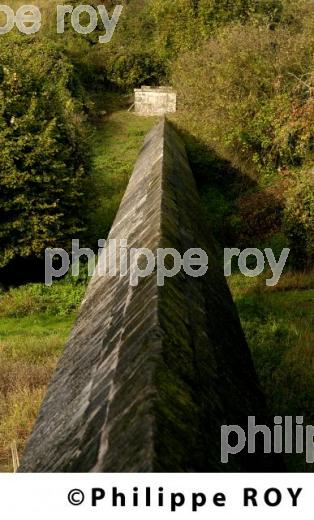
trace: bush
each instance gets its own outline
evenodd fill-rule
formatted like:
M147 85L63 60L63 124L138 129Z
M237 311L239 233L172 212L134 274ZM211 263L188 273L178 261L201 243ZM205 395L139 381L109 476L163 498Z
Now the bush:
M103 71L104 80L120 88L127 89L139 86L144 83L153 85L168 82L172 61L184 52L198 49L204 41L221 27L233 20L246 20L251 14L258 15L267 20L274 18L276 13L280 12L281 0L263 0L262 5L254 0L195 0L177 0L173 2L166 0L132 0L132 2L125 2L124 9L111 43L105 46L97 44L97 38L96 33L86 39L95 45L94 55L99 71ZM95 0L99 4L102 0Z
M83 188L87 161L84 146L80 106L71 93L72 67L58 49L51 43L17 37L2 37L0 59L0 218L2 223L0 234L0 267L4 266L11 260L17 257L42 257L45 247L66 247L70 238L82 230L82 212L77 211L83 202Z
M231 3L230 0L198 0L198 8L199 16L203 24L203 30L209 37L215 28L227 24L233 20L244 22L248 20L252 15L258 19L259 18L269 21L278 21L282 13L282 4L281 0L263 0L262 2L254 0L233 0Z
M77 283L69 278L66 281L56 282L50 287L43 284L28 284L17 288L13 288L6 292L0 295L0 317L12 317L19 318L44 313L54 316L67 316L77 310L86 290L85 284L81 283Z
M163 62L158 57L151 53L146 53L145 51L137 52L126 50L118 55L112 53L110 57L106 62L105 73L106 81L110 81L114 86L124 90L128 90L134 87L140 86L144 84L149 85L158 85L166 75Z
M232 167L240 172L249 192L238 191L241 196L234 207L243 207L238 216L243 221L241 242L246 243L248 238L263 239L267 231L277 233L282 225L282 210L287 207L285 228L295 251L303 255L306 263L311 261L313 218L309 199L310 185L298 180L298 172L302 172L312 160L314 149L314 11L308 2L300 2L297 9L291 2L286 1L276 24L260 22L255 11L245 23L232 23L216 31L202 47L179 56L172 69L172 81L179 94L180 110L176 118L188 141L193 138L207 147L208 152L230 163ZM293 183L294 191L290 196L287 187ZM226 168L222 175L228 175L232 168ZM208 170L208 183L213 170ZM296 213L302 213L302 218L295 218ZM271 185L273 193L268 190Z
M292 252L292 258L294 265L298 270L313 265L314 255L314 171L310 173L306 172L298 178L288 192L284 223L285 232L289 239Z
M274 32L267 25L257 26L255 24L241 25L236 24L223 29L200 50L180 56L173 68L173 83L178 90L182 105L182 122L185 128L207 142L216 152L251 174L255 172L269 173L277 171L279 167L300 165L313 149L313 118L314 102L311 75L313 68L314 35L309 32L296 33L285 26L279 26ZM314 13L312 19L314 24Z

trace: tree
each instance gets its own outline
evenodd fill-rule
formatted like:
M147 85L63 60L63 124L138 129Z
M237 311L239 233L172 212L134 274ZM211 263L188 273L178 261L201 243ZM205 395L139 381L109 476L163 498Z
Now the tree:
M82 213L80 209L83 199L83 185L86 174L86 158L83 145L79 104L73 97L69 89L72 70L71 66L57 48L50 44L20 37L7 37L2 43L0 58L0 256L0 268L16 257L42 256L46 247L65 247L71 238L82 229Z

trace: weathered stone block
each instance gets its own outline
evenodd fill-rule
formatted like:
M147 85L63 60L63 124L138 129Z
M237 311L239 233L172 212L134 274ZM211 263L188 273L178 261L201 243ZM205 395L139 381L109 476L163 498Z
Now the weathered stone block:
M144 86L140 89L135 89L135 112L140 115L149 116L161 116L168 113L176 112L176 92L170 87L146 87Z

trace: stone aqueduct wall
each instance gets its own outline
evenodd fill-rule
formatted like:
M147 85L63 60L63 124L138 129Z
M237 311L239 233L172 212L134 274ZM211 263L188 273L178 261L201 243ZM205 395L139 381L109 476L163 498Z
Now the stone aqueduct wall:
M228 287L216 259L217 253L201 216L200 204L183 144L171 125L163 120L147 136L111 231L110 238L127 239L129 247L147 247L154 251L159 247L174 247L182 254L191 247L200 247L207 251L210 261L208 274L201 278L191 278L182 273L166 280L165 287L157 287L155 271L150 277L141 280L138 287L130 287L128 278L93 276L88 288L77 319L51 383L23 457L20 472L75 472L82 471L111 472L251 470L271 469L273 461L258 455L232 457L228 468L220 463L220 424L246 425L248 415L254 415L265 421L263 398L259 389L251 358Z

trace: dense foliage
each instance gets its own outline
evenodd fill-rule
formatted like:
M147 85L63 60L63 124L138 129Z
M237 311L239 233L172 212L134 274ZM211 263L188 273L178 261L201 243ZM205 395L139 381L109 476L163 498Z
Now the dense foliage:
M238 171L243 180L237 202L238 210L238 220L233 212L231 219L242 232L248 229L247 244L254 237L257 242L263 239L268 228L268 234L282 230L292 250L295 266L302 268L312 263L314 257L313 240L314 216L313 212L314 198L312 167L314 148L314 15L313 6L305 0L295 6L289 2L284 2L284 8L276 23L270 24L263 20L258 22L255 16L247 19L245 23L233 22L221 28L199 48L180 55L173 67L173 82L178 90L181 107L179 122L185 134L190 135L207 150L207 154L214 153ZM213 182L212 176L207 178L209 184ZM229 176L229 190L233 177ZM228 176L228 166L223 174Z
M0 216L1 223L0 234L0 266L4 266L12 259L17 257L42 256L45 247L61 247L82 228L82 215L78 208L82 205L83 185L85 174L85 152L83 148L80 109L71 92L72 67L60 52L51 44L19 38L14 39L2 37L0 56Z
M265 0L261 2L254 0L177 0L173 2L166 0L132 0L121 2L125 4L123 15L120 20L111 43L105 46L99 46L94 49L94 63L98 64L99 70L103 70L107 81L120 88L126 89L143 83L150 84L159 84L169 80L172 61L186 51L196 49L222 26L234 20L246 21L251 15L257 20L261 18L270 21L280 14L281 2L277 0ZM102 0L96 0L97 4Z

